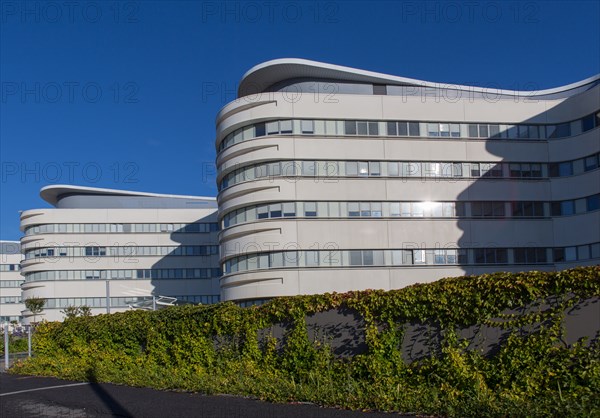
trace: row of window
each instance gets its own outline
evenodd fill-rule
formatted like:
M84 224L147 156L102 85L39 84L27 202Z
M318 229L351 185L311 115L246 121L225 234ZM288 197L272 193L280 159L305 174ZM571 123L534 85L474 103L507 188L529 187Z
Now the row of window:
M251 206L238 209L225 214L222 220L224 228L247 222L271 218L296 218L311 217L334 218L354 218L358 217L375 218L390 217L427 218L458 218L503 217L547 217L551 212L551 216L566 216L600 210L600 193L580 199L556 202L526 201L507 202L499 201L441 202L430 201L420 202L282 202Z
M20 287L23 282L23 280L0 280L0 288L20 288Z
M121 256L125 257L140 256L205 256L218 254L218 246L214 245L192 246L128 246L108 247L98 246L39 248L34 250L25 251L25 259L41 257L95 257L112 256L116 257Z
M575 247L553 248L486 248L464 249L430 249L352 250L283 251L259 253L239 256L228 260L224 263L223 268L225 274L264 269L291 268L381 266L426 265L467 265L490 264L541 264L553 262L565 262L578 261L600 258L600 243L593 243Z
M17 271L21 270L20 269L20 265L18 264L0 264L0 272Z
M435 122L401 121L334 120L276 120L248 125L229 134L219 143L219 152L235 144L262 137L274 135L307 135L330 136L366 136L456 138L527 140L541 140L562 138L577 135L600 126L600 112L595 112L580 119L560 124L518 124Z
M600 194L599 194L577 199L554 202L551 203L551 216L568 216L576 214L580 214L588 212L595 211L600 209Z
M219 268L177 268L175 269L147 269L125 270L70 270L48 271L37 272L25 274L25 281L30 282L34 281L75 280L114 279L139 279L154 280L177 279L209 279L221 277L221 272Z
M0 322L3 324L7 322L11 322L16 321L20 323L22 320L23 319L22 316L0 316Z
M0 297L0 304L15 304L22 303L22 297L20 296L2 296L4 297Z
M26 236L30 235L52 233L206 233L218 231L218 223L192 223L188 224L182 223L133 223L112 223L108 224L102 223L89 223L87 224L43 224L27 227L24 232Z
M47 298L45 308L51 309L71 307L72 306L87 306L91 308L106 308L106 297L88 297L84 298ZM219 295L186 295L184 296L172 296L179 301L194 303L210 304L219 302ZM147 301L148 297L110 297L110 306L114 308L125 308L137 303Z
M505 163L461 162L406 162L384 161L281 161L249 165L235 170L225 175L219 183L219 191L242 182L265 178L288 177L302 176L323 178L352 177L390 177L415 178L511 178L544 179L550 177L557 177L577 175L599 168L600 154L595 154L585 158L559 163Z

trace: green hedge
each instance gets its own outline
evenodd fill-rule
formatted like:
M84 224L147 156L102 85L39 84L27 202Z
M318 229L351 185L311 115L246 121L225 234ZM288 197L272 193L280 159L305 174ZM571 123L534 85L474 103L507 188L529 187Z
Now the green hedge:
M583 341L568 346L564 343L563 317L566 308L600 295L600 266L556 272L500 273L470 277L450 278L393 291L371 291L279 298L260 307L240 308L231 303L202 306L181 306L153 312L137 311L70 319L62 323L42 323L34 336L35 357L15 366L13 373L50 375L68 379L100 381L157 388L246 395L272 401L306 401L343 408L409 412L455 416L600 416L600 343ZM367 352L348 358L336 358L327 344L309 340L305 318L309 314L345 307L356 311L364 318ZM407 322L439 323L444 336L439 354L408 364L402 359L401 346ZM458 328L482 323L515 331L491 357L467 348L468 342L459 336ZM507 310L550 300L557 308L525 315L506 315ZM291 323L284 343L271 336L259 338L259 331L281 322ZM542 324L535 332L524 336L519 330L526 323Z

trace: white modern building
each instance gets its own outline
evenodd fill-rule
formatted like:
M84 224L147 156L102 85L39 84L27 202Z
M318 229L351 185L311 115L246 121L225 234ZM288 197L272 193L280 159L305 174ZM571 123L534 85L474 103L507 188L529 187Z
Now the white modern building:
M156 307L156 304L189 302L205 304L219 302L219 281L220 273L217 240L218 227L215 198L169 195L83 187L57 185L43 188L40 195L53 208L28 210L21 213L21 228L24 234L21 243L23 257L21 272L23 276L22 298L38 297L46 300L45 309L35 320L61 320L65 317L61 311L70 306L89 306L93 314L122 311L136 307ZM24 309L23 314L26 323L33 319L32 313Z
M443 277L500 271L551 270L600 263L600 75L559 88L533 92L511 91L427 82L299 59L281 59L260 64L246 73L240 82L237 99L223 108L217 116L217 151L220 261L222 265L221 298L249 304L278 296L367 289L396 289L418 282L429 282Z
M22 322L21 312L24 308L21 295L21 284L23 280L20 273L21 253L19 241L0 241L0 323L17 321L18 324Z

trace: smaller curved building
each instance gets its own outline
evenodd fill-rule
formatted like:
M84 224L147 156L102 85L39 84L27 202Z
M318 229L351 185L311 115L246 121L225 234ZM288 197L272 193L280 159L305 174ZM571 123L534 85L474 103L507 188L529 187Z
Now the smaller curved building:
M70 306L86 306L91 308L93 314L122 311L141 305L150 307L159 295L174 298L179 302L212 303L219 301L219 283L220 269L218 260L216 203L215 198L158 194L64 185L53 185L42 189L40 195L53 208L28 210L21 213L21 230L25 233L20 243L23 257L21 273L23 277L22 298L38 297L46 299L45 309L35 320L61 320L65 317L61 311ZM33 320L33 314L25 309L22 314L26 323Z

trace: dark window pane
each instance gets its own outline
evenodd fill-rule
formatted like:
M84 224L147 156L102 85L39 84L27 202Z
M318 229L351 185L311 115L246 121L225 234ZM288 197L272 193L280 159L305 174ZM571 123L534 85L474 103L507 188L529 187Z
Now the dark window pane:
M600 208L600 194L596 195L594 195L587 198L587 211L592 211L599 210Z
M478 125L474 124L470 124L469 126L468 124L468 129L469 137L473 137L474 138L478 137Z
M496 251L496 263L505 264L506 264L508 260L507 251L508 253L507 249L499 249L497 250Z
M590 130L594 128L594 115L592 114L585 117L581 119L582 127L582 131L585 132Z
M565 123L563 124L557 125L557 129L556 129L554 138L559 138L566 137L571 135L570 123Z
M357 122L357 131L358 135L366 135L368 134L367 123L368 122Z
M362 265L362 256L361 251L349 251L350 261L350 265L353 266L358 266Z
M559 202L552 202L551 207L551 216L560 216L562 215L561 208L561 203Z
M559 164L559 176L569 176L573 174L573 170L572 163L570 162L564 162Z
M345 121L345 134L348 135L356 135L356 121Z
M387 122L387 134L391 136L396 136L397 134L397 123L395 122Z
M382 85L374 84L373 87L373 95L387 95L387 87L386 85Z
M534 202L533 205L533 216L540 217L544 216L544 208L543 210L544 205L543 202Z
M489 126L481 124L483 125L479 125L479 136L483 138L485 138L489 137L488 132L488 127Z
M585 171L589 171L598 168L598 158L597 154L592 156L588 157L584 160Z
M545 263L547 262L547 258L546 249L544 248L539 248L537 249L536 250L536 261L539 263Z
M512 202L512 216L517 217L523 216L523 213L522 206L521 202Z
M420 132L419 123L417 122L409 122L409 135L412 136L420 136Z
M408 124L405 122L399 122L398 125L398 135L401 136L408 136ZM418 132L417 134L418 137ZM418 129L416 130L418 131Z
M485 263L485 253L483 249L475 249L474 251L475 259L475 263L477 264L481 264Z
M258 137L265 136L266 132L265 125L264 123L260 123L255 125L255 136Z
M514 259L515 263L519 264L523 264L526 263L526 259L525 254L526 254L524 249L515 249L514 252Z
M463 202L456 202L456 211L455 216L460 217L464 217L465 215L465 203Z
M368 134L372 136L376 136L379 135L379 131L378 129L379 127L378 122L369 122L368 125Z
M474 216L483 216L483 209L482 202L471 202L471 215Z
M495 216L504 217L505 215L505 210L504 203L502 202L493 202L493 215Z
M362 252L363 254L363 265L373 265L373 251L367 250L366 250Z
M552 163L548 165L549 176L552 177L558 177L559 175L559 164L557 163Z
M565 255L564 248L557 248L555 249L554 250L554 255L553 253L554 262L561 262L565 261Z

